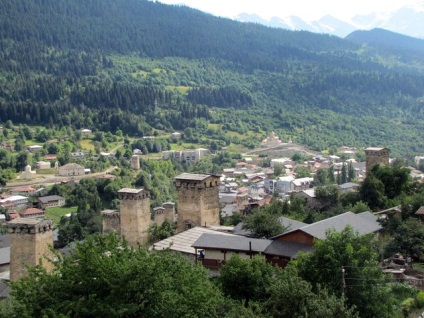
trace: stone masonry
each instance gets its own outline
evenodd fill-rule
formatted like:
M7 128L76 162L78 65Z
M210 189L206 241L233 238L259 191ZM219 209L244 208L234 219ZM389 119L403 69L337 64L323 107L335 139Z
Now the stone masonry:
M117 232L115 233L120 234L120 215L118 211L112 210L106 210L102 211L102 216L103 234L107 234L112 231Z
M148 242L148 231L150 224L151 217L150 212L150 197L149 192L143 189L137 189L125 188L118 191L119 199L121 200L120 209L120 233L128 242L130 246L137 247L139 242L142 246Z
M10 280L14 281L28 274L26 266L36 266L40 261L44 268L48 271L52 270L54 264L48 259L52 260L53 254L50 249L53 245L52 228L52 221L48 219L23 218L19 218L9 222L7 225L8 231L11 236L10 257Z
M177 233L181 232L195 226L216 226L220 224L219 185L220 177L215 175L195 174L183 173L175 178L175 184L178 191L178 214Z
M366 159L366 173L368 174L374 166L379 164L384 165L389 164L389 156L390 150L387 148L382 148L370 147L365 149Z

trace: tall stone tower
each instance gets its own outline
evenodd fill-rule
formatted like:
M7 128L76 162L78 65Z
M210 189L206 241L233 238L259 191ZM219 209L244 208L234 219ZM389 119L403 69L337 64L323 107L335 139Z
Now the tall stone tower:
M28 274L26 266L36 266L40 261L44 268L49 271L53 268L53 263L49 262L46 258L52 259L53 255L49 247L53 246L52 225L52 221L47 219L25 218L18 218L11 221L7 224L8 231L11 236L10 257L10 280L14 281Z
M184 173L175 178L175 184L178 191L178 215L177 232L181 232L195 226L216 226L220 224L219 186L220 177L215 175L194 174Z
M366 159L366 173L368 174L375 165L382 164L389 164L389 156L390 150L387 148L386 148L369 147L365 149Z
M102 218L103 234L107 234L111 232L112 231L117 232L115 233L120 234L120 215L118 211L112 210L105 210L101 212L102 214Z
M120 234L126 238L130 246L137 247L137 243L146 244L148 240L148 230L151 222L150 205L150 199L149 192L143 189L138 189L124 188L118 191L119 199L121 200L120 207Z
M161 226L164 222L166 219L172 225L175 221L175 204L172 202L166 202L160 207L154 208L154 222L159 226Z
M131 161L131 168L134 170L140 170L140 160L138 155L133 155L131 158L130 163Z

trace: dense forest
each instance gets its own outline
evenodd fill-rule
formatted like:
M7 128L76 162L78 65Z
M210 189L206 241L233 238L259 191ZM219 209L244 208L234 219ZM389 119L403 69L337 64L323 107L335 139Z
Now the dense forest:
M361 34L345 39L306 32L296 32L237 22L212 16L184 6L171 6L144 0L25 0L19 1L5 0L0 2L0 122L26 123L56 127L68 126L114 132L118 130L133 136L150 135L154 129L166 131L181 130L191 126L198 134L205 134L208 123L218 124L225 131L235 131L240 133L277 131L281 135L320 151L345 144L356 146L388 146L395 155L424 153L424 145L415 142L424 136L421 128L424 120L424 65L421 44L401 37L385 37L384 45L374 46ZM387 41L401 43L403 50L387 45Z

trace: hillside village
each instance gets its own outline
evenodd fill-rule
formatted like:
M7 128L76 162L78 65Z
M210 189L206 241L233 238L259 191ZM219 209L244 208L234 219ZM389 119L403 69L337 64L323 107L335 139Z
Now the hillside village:
M219 270L236 252L241 258L251 259L256 255L261 255L269 263L283 268L300 254L312 252L315 240L323 240L329 230L342 231L348 225L361 235L376 234L382 230L379 220L391 215L401 215L400 207L396 206L380 211L365 211L360 213L346 212L307 224L298 220L283 216L278 218L283 231L266 238L259 238L243 226L243 217L251 215L276 201L283 202L297 197L312 211L325 210L327 199L316 192L320 170L326 169L334 174L334 181L340 193L356 192L368 173L375 165L387 165L391 162L387 148L365 148L365 162L355 160L355 149L342 146L340 156L319 154L300 156L297 152L290 157L266 157L255 155L246 155L229 167L223 168L220 174L204 174L182 173L173 179L178 195L177 202L164 202L158 207L151 206L149 190L140 188L122 188L117 192L120 202L119 208L101 211L103 233L115 232L125 237L133 248L140 244L150 247L152 251L167 249L181 254L213 271ZM65 207L66 197L49 193L52 184L77 184L83 178L103 180L114 180L117 175L106 173L93 173L82 165L87 159L83 151L71 153L70 162L59 167L56 155L46 154L43 161L36 162L34 172L29 164L18 177L16 184L9 182L1 195L2 221L9 234L1 236L0 259L3 279L16 280L27 272L18 264L35 265L38 259L58 237L57 225L46 220L45 211L52 207ZM186 161L192 164L211 154L204 148L195 150L185 150L177 152L163 151L161 160ZM275 133L271 132L261 143L260 150L274 152L278 149L289 150L295 145L289 143L283 144ZM149 237L152 223L159 228L166 222L175 226L174 235L153 243ZM143 155L141 150L133 149L127 166L134 171L143 170L140 159ZM420 181L423 175L417 170L410 168L410 177ZM39 180L37 174L45 169L53 172L43 180ZM39 235L43 234L43 238L32 243L24 236ZM114 153L100 153L100 157L114 158ZM44 150L28 146L28 153ZM239 219L238 223L230 225L224 220ZM109 167L105 171L112 172L118 167ZM422 158L416 157L418 167ZM19 243L12 243L19 238ZM265 159L268 164L264 167Z

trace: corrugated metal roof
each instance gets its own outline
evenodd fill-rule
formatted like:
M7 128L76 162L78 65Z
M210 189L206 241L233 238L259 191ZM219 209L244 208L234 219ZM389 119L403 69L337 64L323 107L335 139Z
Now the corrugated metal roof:
M232 234L220 232L213 231L213 230L201 227L195 227L185 231L153 244L153 249L158 250L171 249L169 250L195 255L195 249L192 245L201 235L206 233L220 235L228 237L229 236L237 236Z
M47 203L51 201L54 201L63 200L64 198L60 196L56 195L53 195L49 196L41 197L40 196L39 201L43 203Z
M187 180L198 181L202 181L206 179L212 175L206 174L195 174L187 173L183 173L179 175L174 179L179 180Z
M267 254L271 255L288 257L293 258L297 258L299 252L311 252L313 249L313 247L309 245L292 242L276 240L275 240L265 249L264 253Z
M123 188L119 190L118 193L126 193L137 194L143 192L143 189L126 188Z
M320 239L326 239L326 232L331 229L339 232L344 230L346 226L350 226L361 235L369 234L376 232L381 229L381 227L377 220L376 216L369 212L364 212L360 214L356 214L352 212L348 212L323 220L322 220L297 229L314 237ZM291 230L275 237L274 238L282 236L297 230Z
M223 249L237 251L246 251L263 252L271 244L272 240L262 239L257 239L234 235L230 236L224 236L217 234L204 233L194 242L192 246L198 248Z
M298 229L307 225L309 225L308 224L295 220L283 216L278 218L283 227L288 228L287 230L290 231Z

